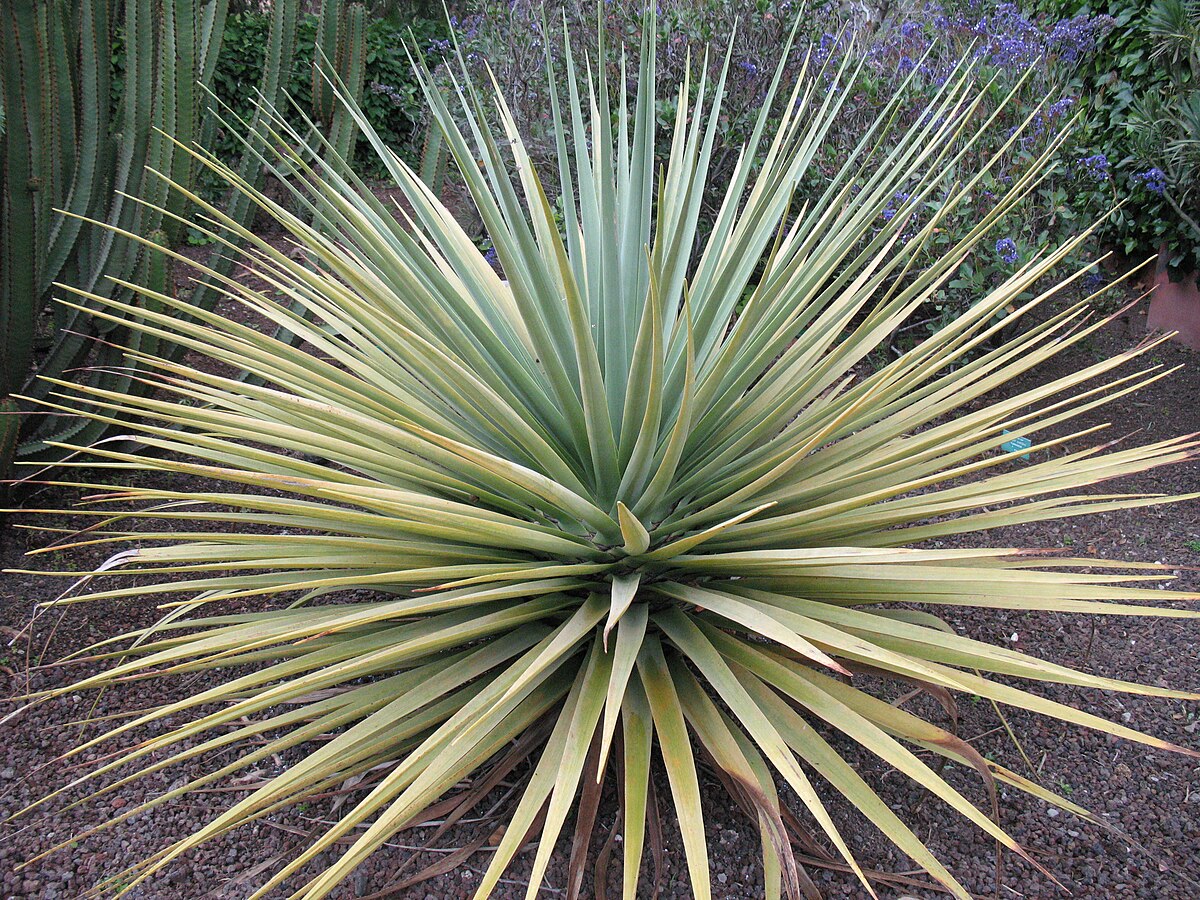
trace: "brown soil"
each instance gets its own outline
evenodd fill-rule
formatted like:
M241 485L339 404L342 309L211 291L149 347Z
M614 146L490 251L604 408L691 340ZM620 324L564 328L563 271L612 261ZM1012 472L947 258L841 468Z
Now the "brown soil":
M989 704L962 699L959 730L983 752L1100 813L1125 835L1082 823L1012 791L1002 792L1001 822L1080 900L1180 900L1200 896L1200 766L1195 758L1149 751L1061 724L1018 713L1008 714L1032 773ZM63 809L82 790L70 790L42 811L5 824L0 848L0 896L51 900L74 897L124 865L194 830L238 795L227 790L201 794L132 819L120 827L87 837L18 871L16 865L168 787L180 774L173 770L119 789L79 808ZM1012 643L1039 656L1132 680L1200 691L1200 626L1191 621L1138 618L1093 622L1080 616L964 611L950 619L962 632L991 641ZM121 630L151 623L158 612L139 602L86 604L31 620L35 603L53 598L66 581L12 574L0 577L0 624L6 628L0 659L10 695L58 684L86 669L29 669ZM63 784L72 773L55 758L97 727L68 725L84 716L126 712L198 690L211 676L112 691L98 698L68 697L48 703L0 726L0 817L8 816ZM972 538L995 545L1071 547L1075 553L1200 567L1200 503L1187 503L997 531ZM246 898L267 870L290 855L329 812L328 804L316 803L262 821L171 864L167 872L128 895L148 900L194 897ZM946 864L982 897L995 892L995 853L991 842L897 775L843 743L840 747ZM1200 430L1200 372L1193 352L1171 344L1153 351L1150 361L1190 367L1098 412L1091 421L1112 421L1114 434L1134 433L1145 442ZM706 784L706 813L716 895L730 900L763 896L756 829L733 809L715 779ZM1040 692L1200 751L1200 703L1101 695L1072 688L1047 687ZM484 834L492 834L503 819L494 816L458 825L440 838L436 851L420 851L430 829L400 834L395 847L375 855L337 896L370 897ZM1102 358L1140 339L1145 320L1135 312L1008 391ZM486 849L462 868L388 895L403 900L439 900L469 896L487 858ZM890 872L912 868L881 836L835 802L862 864ZM1193 464L1152 472L1119 485L1125 491L1175 493L1200 491L1200 466ZM1006 858L1000 898L1041 898L1059 895L1052 883L1021 862ZM666 825L662 898L689 897L678 833ZM1 534L0 566L31 565L21 555L55 536L12 528ZM863 889L841 873L813 870L813 877L830 897L864 897ZM523 897L531 854L524 853L496 897ZM565 896L566 854L561 847L540 897ZM68 557L72 568L83 571L104 560L105 550L85 547ZM72 493L47 488L29 505L48 508L71 504ZM602 843L617 813L607 797L598 816L596 844ZM1200 590L1200 571L1181 568L1172 587ZM880 897L937 897L930 891L881 886ZM38 518L44 527L77 527L78 520L64 515ZM269 777L289 760L277 760L252 776ZM186 767L194 772L212 760L201 759Z

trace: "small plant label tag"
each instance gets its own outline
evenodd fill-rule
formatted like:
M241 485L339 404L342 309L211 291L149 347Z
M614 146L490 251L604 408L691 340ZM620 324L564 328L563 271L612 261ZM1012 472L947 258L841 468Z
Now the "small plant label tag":
M1032 444L1031 439L1022 436L1009 439L1000 445L1000 449L1004 452L1010 453L1028 450ZM1021 458L1027 462L1030 458L1030 453L1023 453ZM1008 430L1004 430L1002 434L1009 434Z

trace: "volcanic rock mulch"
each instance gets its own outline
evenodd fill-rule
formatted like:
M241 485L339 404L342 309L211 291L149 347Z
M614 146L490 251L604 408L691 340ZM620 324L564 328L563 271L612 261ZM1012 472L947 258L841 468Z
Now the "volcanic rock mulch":
M1179 900L1200 897L1200 761L1115 740L1060 723L1008 711L1007 722L1020 741L1019 751L989 702L960 698L958 728L980 751L1099 813L1119 831L1089 825L1011 790L1001 791L1001 824L1080 900ZM85 791L71 789L42 809L4 824L0 837L0 897L71 899L135 860L191 833L244 792L288 763L286 758L269 760L237 782L157 808L107 831L78 837L68 847L18 870L17 865L202 771L225 756L204 758L118 788L78 808L65 808ZM1078 616L962 610L947 618L965 634L1027 650L1056 661L1131 680L1200 691L1200 623L1125 617L1093 622ZM75 720L127 713L200 690L219 674L136 685L95 696L70 696L36 707L0 726L0 817L6 817L64 784L77 772L56 757L99 728ZM156 620L158 613L140 601L85 604L30 620L36 602L51 599L70 582L10 573L0 577L0 624L6 629L0 656L6 696L65 683L88 668L35 668L89 643ZM481 805L479 814L455 825L424 850L433 827L404 832L360 869L337 896L440 900L471 896L514 794L506 781ZM274 867L286 861L333 812L333 798L274 815L173 862L165 872L128 894L143 900L246 897ZM954 543L1060 548L1073 554L1200 566L1200 501L996 531ZM843 742L838 745L940 858L981 897L997 896L993 843L902 777ZM1085 423L1112 422L1109 434L1147 442L1200 430L1200 371L1195 354L1168 344L1151 352L1148 363L1189 368L1091 415ZM703 785L715 894L730 900L763 896L757 833L711 778ZM1105 695L1072 688L1034 687L1035 691L1200 751L1200 705L1196 703ZM1087 365L1141 339L1144 319L1135 312L1008 391ZM881 871L903 872L913 867L841 802L831 802L861 863ZM1064 896L1046 876L1006 853L998 897L1006 899ZM1122 491L1176 494L1200 490L1200 466L1190 464L1152 472L1118 485ZM664 818L659 897L689 897L681 843L668 813ZM1 534L0 566L48 567L21 555L56 536L11 528ZM388 889L476 841L484 848L460 868L401 890ZM843 873L812 868L811 875L829 897L864 897L863 889ZM565 896L568 848L563 840L539 897ZM511 868L496 897L523 897L532 854L526 851ZM84 547L66 559L82 572L102 561L110 550ZM601 804L593 855L617 817L611 796ZM75 495L47 488L31 505L49 508L71 503ZM948 778L978 801L985 795L966 772L948 769ZM929 889L880 885L881 897L935 897ZM1172 587L1200 590L1200 572L1181 567ZM46 527L79 528L77 517L40 517ZM619 862L611 867L608 896L619 896ZM131 742L159 732L158 726L133 731ZM82 764L102 758L104 747L83 753ZM653 865L645 863L644 885L653 881ZM594 897L589 865L584 894Z

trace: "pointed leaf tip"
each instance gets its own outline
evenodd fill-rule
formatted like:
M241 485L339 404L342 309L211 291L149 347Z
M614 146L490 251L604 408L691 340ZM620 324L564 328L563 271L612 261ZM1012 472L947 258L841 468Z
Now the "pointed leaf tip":
M649 549L650 541L649 533L639 520L622 502L618 501L617 507L620 529L625 543L624 548L627 553L632 556L641 555Z
M610 632L630 607L636 595L640 580L640 573L614 576L612 583L610 611L603 632L603 644L607 653L607 640Z

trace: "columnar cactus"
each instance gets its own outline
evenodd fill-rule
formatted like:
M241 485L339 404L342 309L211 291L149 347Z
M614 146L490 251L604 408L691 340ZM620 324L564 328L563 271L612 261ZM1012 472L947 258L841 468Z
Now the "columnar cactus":
M336 42L332 47L318 44L349 93L358 102L364 83L366 55L366 11L362 3L354 3L344 6L341 0L325 0L324 7L337 12L337 27ZM329 110L325 122L332 148L342 160L349 162L358 132L358 128L349 109L330 95L330 86L322 80L319 67L314 66L314 78L323 82L320 94L314 91L314 107L320 95ZM327 34L323 30L318 32L319 40L323 40Z
M182 194L167 185L193 186L198 167L190 145L207 142L218 122L208 92L216 67L230 0L7 0L0 11L0 295L0 480L11 477L14 458L53 461L62 456L58 442L92 443L110 426L55 414L22 417L28 398L45 401L57 389L51 379L82 378L111 390L139 393L147 388L127 370L123 347L150 351L145 336L91 317L86 308L76 309L53 303L58 283L105 297L132 297L125 284L155 281L154 290L170 292L167 268L153 269L144 246L123 234L147 236L168 247L182 239ZM365 62L365 11L361 4L323 0L320 48L351 96L360 96ZM275 0L261 90L268 107L277 104L290 78L300 0ZM348 160L355 132L354 120L336 105L322 75L315 71L314 120L328 132L330 150ZM113 103L113 41L119 27L127 37L121 100ZM239 174L252 185L262 173L261 156L247 152ZM254 211L241 194L232 199L232 219L245 224ZM266 120L260 117L249 129L248 146L267 137ZM216 292L199 285L193 300L204 309L216 302ZM223 251L209 264L220 273L231 264Z

